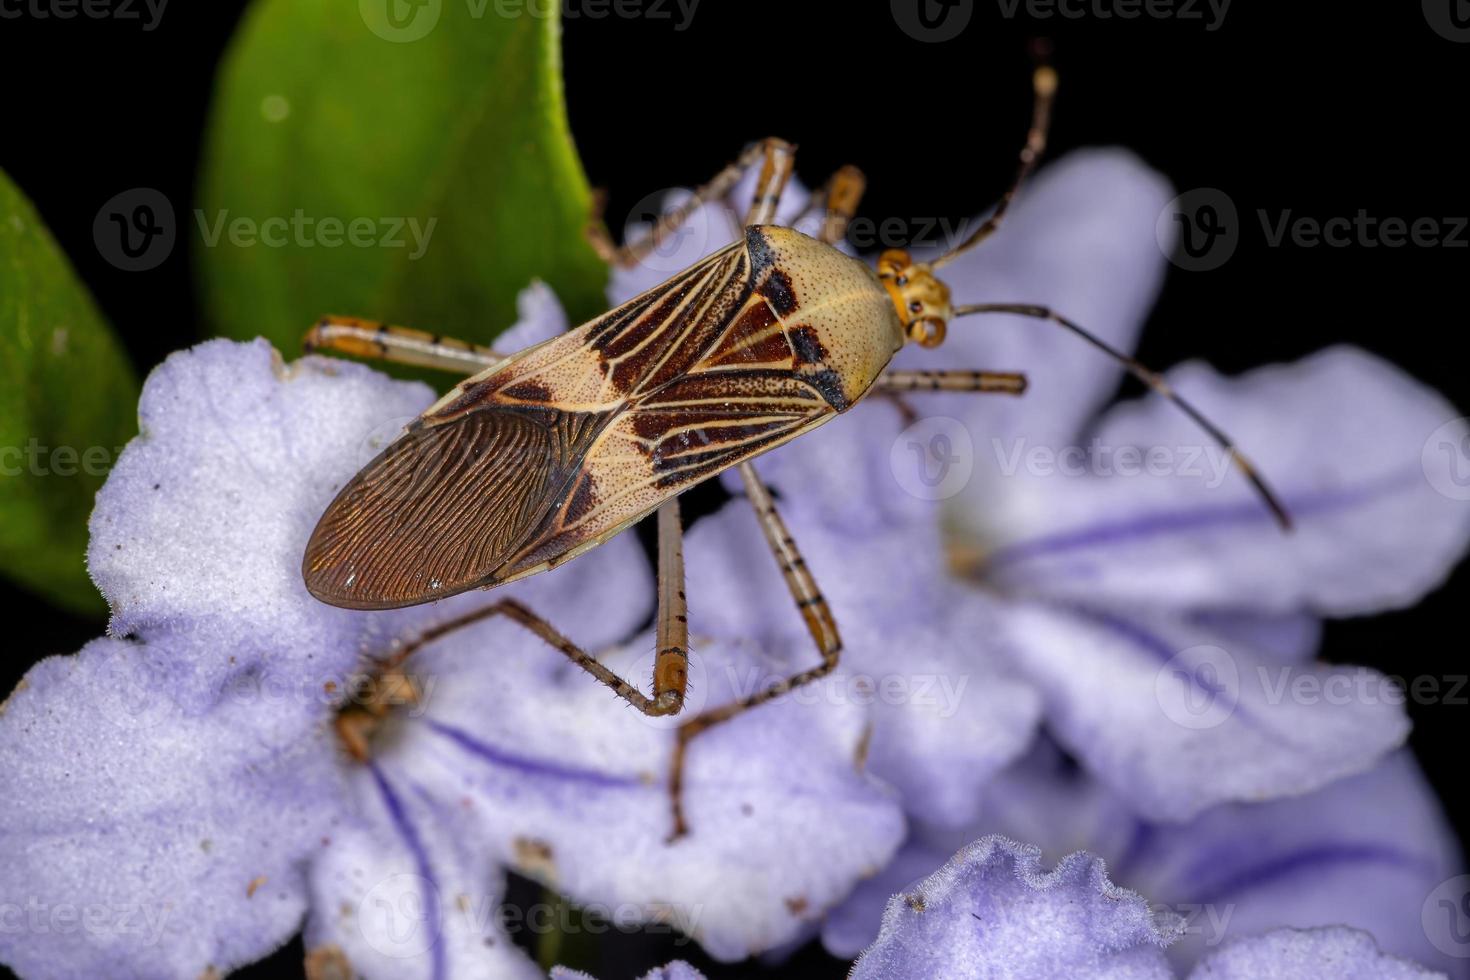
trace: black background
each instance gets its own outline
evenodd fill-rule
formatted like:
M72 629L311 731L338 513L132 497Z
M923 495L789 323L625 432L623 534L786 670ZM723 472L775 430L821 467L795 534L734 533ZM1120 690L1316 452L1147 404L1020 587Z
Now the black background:
M686 30L675 30L679 16L595 19L575 0L565 34L567 94L573 131L592 183L609 188L613 228L647 191L703 180L749 140L775 134L800 144L799 173L813 185L842 163L857 163L870 178L862 215L965 218L987 208L1008 180L1029 109L1028 37L1050 35L1063 84L1052 137L1053 156L1079 146L1116 143L1133 148L1181 188L1218 187L1230 195L1247 223L1236 256L1215 272L1173 271L1143 339L1142 358L1160 367L1198 355L1231 372L1349 340L1403 365L1463 407L1470 404L1460 341L1467 317L1452 291L1463 285L1470 249L1445 248L1269 247L1253 217L1258 208L1324 219L1358 213L1406 219L1466 216L1463 97L1470 77L1470 45L1441 38L1418 3L1377 4L1372 19L1341 5L1235 2L1215 31L1204 18L1099 18L1090 0L1081 19L1004 16L1001 0L975 0L970 25L955 40L925 44L902 31L886 0L831 4L702 0ZM91 242L92 217L110 196L137 185L159 188L177 204L190 200L214 68L244 4L239 0L175 1L150 33L136 21L0 19L0 91L5 92L0 164L33 200L121 336L141 373L200 336L189 249L179 249L156 271L128 274L107 264ZM1450 678L1470 672L1457 630L1470 571L1463 570L1415 610L1329 625L1325 653L1332 660L1369 663L1393 675ZM102 623L72 619L1 585L0 598L12 606L0 685L7 687L40 655L70 651L101 630ZM1470 706L1412 705L1415 748L1443 795L1459 789ZM601 969L612 980L697 949L629 938ZM791 976L842 975L845 967L809 948L787 967ZM290 947L258 973L297 969L300 947ZM1470 806L1451 798L1447 803L1464 840ZM745 975L744 967L714 971L719 976Z

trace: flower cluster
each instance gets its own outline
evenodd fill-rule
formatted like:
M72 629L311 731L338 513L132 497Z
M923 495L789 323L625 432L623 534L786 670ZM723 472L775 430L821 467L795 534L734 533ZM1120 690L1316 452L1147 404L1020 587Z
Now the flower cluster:
M434 396L361 366L314 357L287 364L266 343L211 342L170 357L147 381L140 430L97 499L88 565L113 610L108 637L36 665L0 712L0 959L25 976L203 976L253 962L304 930L310 970L349 969L365 977L531 977L540 973L509 936L500 905L506 869L531 875L622 925L679 929L719 961L787 950L815 935L862 976L1308 977L1303 964L1329 956L1343 977L1465 975L1466 949L1434 931L1420 908L1462 861L1431 792L1403 748L1409 725L1392 681L1373 671L1316 661L1321 619L1407 606L1440 582L1470 543L1470 509L1438 491L1425 440L1457 415L1440 397L1369 354L1344 348L1230 379L1194 363L1170 373L1170 383L1227 426L1271 480L1297 523L1286 536L1207 438L1157 396L1109 408L1119 371L1082 343L1037 321L1000 317L957 322L943 348L900 352L895 367L1025 370L1027 397L936 393L874 398L758 463L842 628L845 655L834 675L713 730L691 750L685 795L692 833L670 845L666 777L676 721L640 717L513 621L493 617L437 632L491 601L474 594L387 614L331 609L306 594L298 569L307 534L337 489ZM1018 202L998 243L945 270L961 301L1048 302L1123 349L1132 347L1163 275L1154 221L1171 195L1166 183L1125 153L1093 150L1051 165ZM736 482L732 499L688 533L693 710L730 701L816 657ZM560 568L504 588L634 682L652 665L651 568L630 534ZM334 723L375 682L374 664L428 633L364 763L343 752ZM609 299L622 301L729 240L737 227L725 202L712 202L657 262L615 273ZM500 346L511 351L567 328L554 296L534 285ZM808 203L797 187L783 216L794 222ZM649 977L698 977L682 962ZM1045 873L1039 849L1069 855Z

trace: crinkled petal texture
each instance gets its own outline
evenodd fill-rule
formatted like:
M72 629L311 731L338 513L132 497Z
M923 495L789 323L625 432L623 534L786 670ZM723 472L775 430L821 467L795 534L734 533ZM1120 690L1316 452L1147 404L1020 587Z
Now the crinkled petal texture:
M334 832L343 780L323 731L299 724L300 704L292 699L227 698L206 714L191 714L157 691L155 668L165 660L212 653L170 636L146 646L117 639L97 639L75 656L52 657L35 666L0 711L0 891L19 911L0 928L0 959L25 977L148 976L199 977L211 968L223 974L269 953L297 931L308 900L302 868Z
M998 627L991 638L1045 694L1049 728L1067 748L1146 816L1161 820L1187 820L1218 803L1261 800L1304 793L1369 767L1405 740L1410 726L1392 681L1372 670L1284 659L1194 621L1156 611L986 598Z
M431 799L440 810L457 813L461 845L553 885L579 902L622 911L629 918L674 923L716 957L733 961L768 949L791 938L845 897L856 882L885 865L904 836L904 820L889 791L860 770L866 711L862 707L781 701L712 729L690 747L684 795L689 835L667 846L672 824L667 780L675 726L636 714L577 671L548 672L545 645L514 624L496 619L447 636L417 653L413 668L425 693L422 716L395 722L403 732L381 739L380 770L402 797ZM758 662L754 653L732 644L703 643L703 660L692 681L709 707L729 699ZM652 664L653 638L649 636L605 660L632 678ZM487 650L494 650L496 671L482 670Z
M656 968L643 976L640 980L705 980L705 975L684 961L676 960L664 966ZM588 974L563 967L556 967L551 970L550 980L596 980Z
M1420 913L1437 886L1463 872L1462 855L1430 788L1407 751L1396 753L1369 773L1340 780L1313 794L1261 804L1218 806L1187 825L1162 825L1141 820L1123 798L1064 760L1045 742L988 787L984 816L965 832L919 827L881 876L860 886L826 924L822 939L835 955L851 955L878 933L881 897L899 889L966 840L980 834L1024 835L1051 854L1084 849L1106 859L1115 879L1184 916L1186 924L1168 956L1182 972L1225 941L1285 927L1304 929L1344 924L1371 933L1386 952L1434 967L1456 978L1470 976L1470 964L1447 957L1426 933Z
M1069 476L1017 468L1012 506L991 525L995 545L985 569L989 580L1009 588L1092 602L1120 601L1187 608L1350 616L1409 605L1442 581L1470 544L1470 508L1438 489L1452 485L1448 456L1432 451L1431 437L1459 415L1443 398L1390 365L1360 350L1340 346L1292 364L1266 367L1231 380L1195 363L1170 372L1170 384L1230 431L1282 497L1296 524L1291 534L1282 534L1239 473L1181 414L1155 396L1118 407L1101 420L1093 436L1110 475Z
M1067 977L1082 980L1167 980L1173 975L1162 949L1183 925L1171 914L1154 915L1141 895L1113 886L1100 859L1081 852L1068 855L1049 873L1040 868L1040 850L991 835L963 848L948 864L910 890L892 896L878 937L853 968L852 980L928 980L935 977L1036 978Z
M140 405L141 434L125 450L100 494L91 524L90 571L112 606L112 632L149 641L182 634L200 647L230 654L161 665L158 688L190 711L203 711L227 691L241 686L318 694L328 683L341 690L365 654L378 654L416 629L490 601L477 593L389 613L335 609L308 595L299 572L306 539L335 492L434 399L425 385L399 382L358 364L312 357L285 366L269 344L212 341L171 356L147 379ZM500 590L532 605L589 613L556 625L590 648L621 640L641 620L652 602L651 576L636 541L624 534L552 575L539 575ZM555 323L554 301L543 289L522 296L526 340L534 339Z
M1131 848L1112 863L1122 880L1174 908L1204 907L1192 917L1187 935L1171 952L1181 964L1190 962L1225 938L1283 927L1350 926L1370 932L1384 950L1464 978L1470 964L1449 958L1435 946L1420 917L1427 899L1440 883L1463 872L1463 858L1430 788L1409 754L1402 751L1366 774L1341 780L1311 795L1253 806L1241 805L1216 808L1187 826L1139 827Z
M1430 980L1444 976L1407 961L1381 953L1370 934L1344 927L1307 930L1279 930L1260 936L1237 940L1207 956L1189 976L1189 980L1316 980L1329 976L1336 980Z

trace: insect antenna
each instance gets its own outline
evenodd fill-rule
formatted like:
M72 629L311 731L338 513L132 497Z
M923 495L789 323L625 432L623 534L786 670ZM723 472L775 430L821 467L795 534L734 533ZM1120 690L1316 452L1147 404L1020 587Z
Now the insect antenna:
M953 309L952 316L1008 313L1052 322L1073 333L1123 366L1128 372L1174 404L1225 450L1262 499L1282 529L1289 532L1292 527L1292 520L1286 508L1255 467L1239 449L1231 438L1187 400L1175 392L1164 377L1070 320L1044 307L1022 304L987 303L957 306Z

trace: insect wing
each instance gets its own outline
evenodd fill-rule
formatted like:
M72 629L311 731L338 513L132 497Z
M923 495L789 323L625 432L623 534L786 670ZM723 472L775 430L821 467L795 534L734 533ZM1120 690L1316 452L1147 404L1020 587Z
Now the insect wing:
M414 604L469 589L500 565L544 509L555 473L551 431L537 420L516 411L490 407L438 424L416 423L348 483L327 510L310 539L302 566L308 591L327 603L351 608L382 609Z

